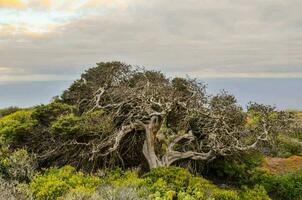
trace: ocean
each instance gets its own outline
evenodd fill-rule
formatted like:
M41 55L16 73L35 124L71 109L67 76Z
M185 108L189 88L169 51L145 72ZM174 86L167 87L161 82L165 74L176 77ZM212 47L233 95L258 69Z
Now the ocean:
M209 78L200 80L207 85L207 91L211 94L215 94L219 92L223 89L236 96L239 104L244 107L246 106L248 102L252 101L260 103L274 105L279 109L302 110L302 78ZM44 103L48 103L53 97L62 93L73 81L27 81L25 82L0 82L0 108L11 106L28 107Z

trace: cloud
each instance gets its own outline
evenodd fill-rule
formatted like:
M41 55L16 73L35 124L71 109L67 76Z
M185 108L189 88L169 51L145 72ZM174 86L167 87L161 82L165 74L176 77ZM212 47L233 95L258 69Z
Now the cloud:
M43 7L61 10L65 7L65 12L72 13L76 11L77 15L70 15L71 17L54 18L46 23L41 22L44 26L38 31L26 28L28 24L19 25L14 28L8 26L5 32L0 32L0 66L14 66L13 69L22 69L30 74L45 74L78 75L86 68L93 66L97 62L101 61L120 60L128 63L162 70L169 74L190 75L196 77L260 77L301 77L302 69L302 21L302 14L300 10L302 4L301 0L256 0L248 2L244 0L226 0L220 1L206 0L170 1L164 0L142 1L136 0L114 1L65 1L61 4L52 2Z
M9 68L5 67L0 67L0 71L1 73L11 70Z
M55 1L49 0L30 0L29 2L28 0L27 7L28 8L30 8L38 10L38 9L43 10L47 9L51 9Z
M65 75L49 74L34 74L16 75L5 75L1 74L0 77L0 83L7 82L27 81L68 81L75 80L76 77L72 76Z
M20 8L24 6L23 2L20 0L0 0L0 8Z

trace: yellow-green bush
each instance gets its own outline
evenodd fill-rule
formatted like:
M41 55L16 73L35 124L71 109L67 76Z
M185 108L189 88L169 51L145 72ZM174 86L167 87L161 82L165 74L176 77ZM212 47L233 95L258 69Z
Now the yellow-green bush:
M144 178L147 179L147 183L153 186L151 186L152 191L157 191L162 190L163 187L167 187L166 189L172 190L178 192L176 191L184 190L189 184L190 180L192 176L187 170L179 167L161 167L153 169L151 171L144 175Z
M148 173L143 176L146 180L146 184L148 189L152 193L150 197L153 199L158 199L171 200L176 198L180 200L206 200L210 199L217 200L238 200L239 198L238 194L234 191L220 189L216 186L204 178L191 175L187 170L182 168L176 167L163 167L153 169Z
M97 199L115 199L119 200L126 199L138 199L173 200L175 199L182 200L246 200L250 199L257 200L270 200L263 186L256 186L251 189L244 187L242 191L238 194L237 192L232 190L220 189L209 181L201 177L191 175L187 170L176 167L168 167L153 169L148 173L139 178L137 171L123 171L119 169L108 171L103 171L98 173L102 180L98 177L85 175L80 172L76 172L75 169L69 166L61 168L53 168L49 169L42 174L37 174L30 183L30 188L34 199L40 200L45 199L75 200L80 199L90 200Z
M71 191L75 192L79 191L82 193L92 194L95 190L95 189L101 182L100 178L93 176L86 175L81 172L76 172L74 168L70 166L66 166L61 168L53 168L49 169L42 174L37 174L32 180L30 184L30 188L32 192L34 199L41 200L47 199L51 200L56 199L61 196Z
M103 179L103 183L109 185L118 186L140 186L146 184L146 180L142 178L139 177L137 172L134 170L123 171L119 168L118 168L114 170L109 170L101 172L98 173L103 173L102 177Z
M57 119L52 122L50 127L50 131L53 135L70 136L76 134L81 134L83 133L88 134L92 133L105 134L110 134L114 131L112 126L113 122L111 118L102 111L94 111L96 112L92 112L86 113L81 116L77 116L74 114L60 115Z
M31 118L32 110L20 110L13 113L2 118L0 118L0 137L1 137L7 142L18 141L22 141L27 134L31 131L36 124L36 121Z
M271 199L268 195L264 187L260 185L257 185L253 187L255 188L250 189L246 187L243 187L243 190L240 195L240 199L243 200L271 200Z
M36 106L32 114L33 119L35 119L40 122L39 123L44 125L48 125L62 115L66 115L72 113L73 109L73 107L69 105L56 101L46 105L42 105Z
M76 116L72 114L68 114L70 115L61 116L52 124L50 129L51 133L55 135L59 135L66 136L73 135L79 132L81 127L80 123L81 119L81 118Z
M215 192L208 200L239 200L239 197L237 193L233 191L221 190L219 190Z
M20 110L20 108L12 106L11 107L0 109L0 118L11 114L19 110Z

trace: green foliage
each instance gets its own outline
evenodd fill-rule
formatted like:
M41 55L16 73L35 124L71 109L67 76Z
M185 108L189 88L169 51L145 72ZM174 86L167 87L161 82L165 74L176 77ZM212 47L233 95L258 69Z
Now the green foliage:
M278 140L277 138L278 145L277 143L277 147L275 150L274 155L278 157L289 157L293 155L302 155L302 145L294 139L284 135L279 135Z
M2 118L0 118L0 137L1 137L7 142L19 141L18 142L22 141L26 135L32 131L34 126L36 125L36 121L31 118L32 110L21 110L13 113Z
M240 195L240 199L243 200L271 200L271 199L268 195L264 187L260 185L255 185L254 188L250 189L247 187L243 187L243 190Z
M73 107L69 105L56 101L46 105L40 105L36 107L35 108L32 114L33 119L35 119L39 121L42 125L48 125L62 115L66 115L72 113L73 109Z
M74 115L75 114L70 114L68 115L61 116L55 121L54 121L50 128L51 133L55 135L59 135L66 136L73 135L79 132L81 127L80 122L81 122L81 118Z
M237 193L233 191L229 191L220 189L207 180L201 177L195 177L186 170L182 168L176 167L162 167L153 169L142 177L146 180L146 185L148 189L151 193L150 197L153 199L162 199L171 200L176 198L180 200L203 200L207 199L208 200L215 199L238 200L239 198Z
M252 152L248 154L240 155L239 157L231 158L224 158L214 161L210 170L211 175L217 176L218 177L223 180L230 181L236 183L240 185L247 183L254 172L255 168L261 164L263 160L263 155L258 152Z
M259 184L262 184L268 192L278 199L287 200L300 200L302 196L302 171L297 171L297 172L285 174L283 175L276 175L264 176L260 179L258 179Z
M84 134L110 134L113 132L113 128L112 123L113 123L112 118L104 113L102 110L98 111L86 113L80 116L77 116L73 114L63 115L59 116L55 121L53 121L50 127L50 132L54 135L59 136L57 135L64 136L71 136L77 134L79 135L83 133Z
M21 109L17 107L9 107L7 108L0 109L0 118L11 114Z
M84 99L91 99L94 92L98 90L100 86L105 85L103 84L112 85L116 83L114 82L120 78L129 78L125 74L129 73L131 66L125 64L120 62L112 61L114 62L103 62L97 63L97 66L88 69L81 75L81 79L77 80L66 90L65 90L61 96L63 102L72 105L77 105L82 113L86 108L89 103L88 101L81 101Z
M107 185L111 185L115 187L126 186L136 186L138 187L146 184L146 181L138 176L138 175L137 171L133 170L123 171L119 168L118 168L114 170L110 170L100 171L99 173L102 178L103 182L103 184Z
M270 173L270 172L265 169L257 168L259 169L254 170L254 172L251 176L248 184L259 185L263 186L268 193L269 194L273 197L275 197L272 199L285 200L300 200L302 196L302 170L290 173L282 174L279 175Z
M220 190L222 191L218 191L213 194L209 200L211 199L216 200L239 200L239 197L237 193L233 191Z
M81 172L76 172L74 168L70 166L66 166L61 168L53 168L49 169L42 174L38 174L31 180L30 187L32 192L35 199L39 200L50 199L48 200L56 199L61 196L70 191L74 191L75 192L80 191L81 193L86 192L84 193L92 194L97 186L101 182L100 178L93 176L86 175Z
M152 185L152 189L153 191L157 191L162 190L162 188L168 189L170 190L177 191L184 190L188 185L192 176L187 170L179 167L161 167L153 169L151 171L144 175L144 179L145 177L147 179L149 184Z
M113 118L108 115L103 111L101 110L99 110L97 111L85 113L81 116L81 128L82 132L87 133L105 133L110 134L114 131L113 122Z
M98 173L102 178L103 181L101 185L99 185L96 191L91 198L102 199L118 199L116 200L123 199L139 199L137 200L144 199L148 199L149 192L146 187L146 180L139 177L137 171L133 170L126 171L122 171L122 170L118 168L114 170L109 170L101 171Z
M28 154L26 150L22 149L16 150L18 151L11 152L6 148L1 148L0 151L0 173L4 178L12 180L16 180L20 182L24 181L28 181L33 175L35 168L35 163L33 158Z
M221 189L216 186L207 180L201 177L191 175L187 170L181 168L175 167L156 168L147 173L143 177L139 177L137 171L122 171L121 169L100 171L98 174L102 177L85 175L81 172L76 172L74 168L69 166L59 168L51 168L40 174L36 174L29 184L30 192L26 192L26 185L20 185L19 190L28 196L32 195L34 199L40 200L44 199L73 200L80 199L84 200L107 199L130 199L134 199L141 200L145 199L166 200L171 200L175 199L182 200L247 200L251 199L260 200L270 200L263 186L256 185L254 188L250 189L246 187L238 194L236 191ZM296 200L299 194L297 192L301 188L296 188L296 192L292 187L288 188L284 187L293 191L295 195L291 194L290 196L281 189L278 194L283 200L291 199ZM300 180L295 179L296 185L298 185ZM268 181L268 179L261 179L264 186L264 181ZM273 184L272 179L268 184ZM285 199L283 195L288 195ZM283 179L283 185L285 185ZM270 188L272 193L272 188Z

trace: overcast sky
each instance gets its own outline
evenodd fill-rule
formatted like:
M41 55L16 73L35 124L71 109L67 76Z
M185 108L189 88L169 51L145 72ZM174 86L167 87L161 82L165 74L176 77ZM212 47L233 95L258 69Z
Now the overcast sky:
M116 60L153 69L160 69L169 74L188 75L196 77L302 77L302 0L296 0L163 0L34 0L0 0L0 81L43 80L70 80L75 78L85 69L94 66L96 62Z

